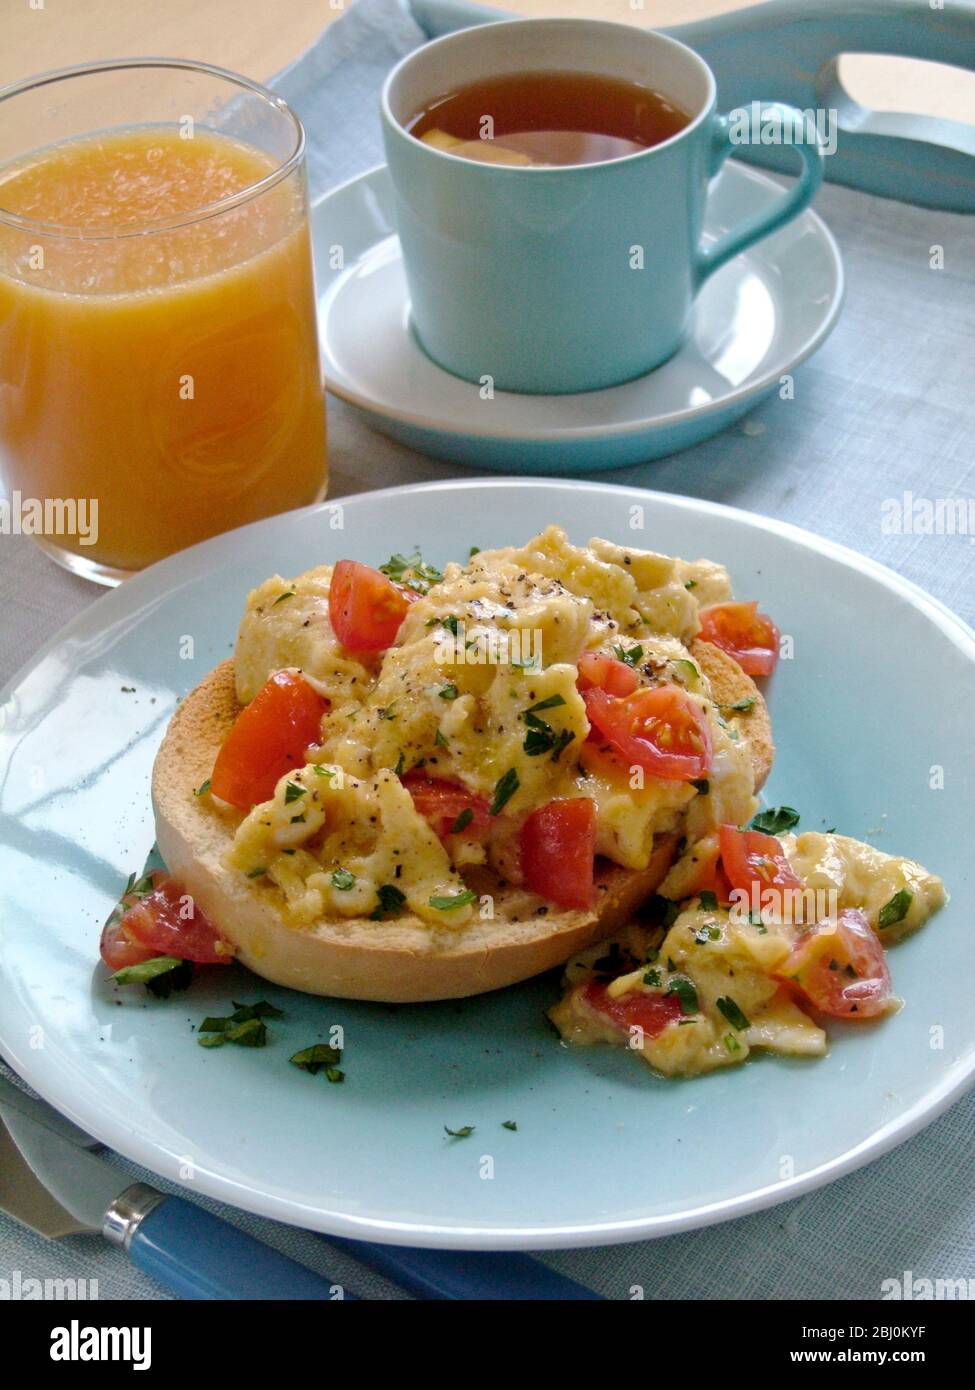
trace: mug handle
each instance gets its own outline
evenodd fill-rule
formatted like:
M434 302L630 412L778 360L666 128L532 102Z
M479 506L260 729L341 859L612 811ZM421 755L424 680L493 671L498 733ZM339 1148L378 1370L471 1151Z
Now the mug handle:
M780 102L761 102L728 114L715 116L709 174L712 178L741 139L737 132L742 123L747 127L746 141L752 137L752 118L758 112L760 125L774 121L783 133L789 128L792 133L791 145L802 159L802 169L797 184L770 207L747 218L736 227L725 232L711 246L698 248L695 258L696 281L699 285L734 256L796 216L810 204L823 179L823 146L814 122L796 107Z

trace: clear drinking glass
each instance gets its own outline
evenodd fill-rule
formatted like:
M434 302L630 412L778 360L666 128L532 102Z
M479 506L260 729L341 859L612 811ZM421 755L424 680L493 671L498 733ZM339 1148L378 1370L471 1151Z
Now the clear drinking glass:
M116 60L47 74L0 91L0 465L13 529L32 534L64 566L105 584L218 532L317 500L326 488L325 424L301 122L283 101L255 82L207 65L181 60Z

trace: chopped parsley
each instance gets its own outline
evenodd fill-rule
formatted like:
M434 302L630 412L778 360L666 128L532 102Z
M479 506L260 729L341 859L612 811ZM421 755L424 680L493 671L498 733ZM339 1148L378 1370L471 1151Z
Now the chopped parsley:
M670 983L666 992L677 996L681 1007L681 1012L685 1015L695 1015L699 1010L697 991L691 980L683 976L676 976Z
M651 968L646 971L643 976L643 983L654 988L659 988L661 984L661 975L659 970Z
M395 582L404 586L421 595L425 595L432 586L442 581L443 575L439 570L423 561L418 547L409 557L396 553L387 562L379 567L380 571Z
M130 898L142 898L153 891L153 874L150 870L137 880L135 872L129 874L125 886L119 899L108 919L106 925L110 926L119 921L130 904L126 900Z
M621 645L614 645L613 649L618 659L627 665L634 668L638 666L644 655L644 650L642 646L638 644L628 649L625 648Z
M502 1123L502 1127L513 1132L516 1132L518 1127L516 1122L512 1120L507 1120Z
M727 704L719 704L719 708L727 711L744 713L750 711L754 706L756 702L754 697L745 697L733 703Z
M455 894L447 896L432 895L429 899L430 906L440 911L450 911L469 904L475 900L476 895L471 889L465 889Z
M199 788L194 789L194 796L201 797L205 795L210 791L211 785L211 781L208 777L201 784Z
M437 729L435 736L435 746L446 748L450 747L449 746L448 742L439 728Z
M452 701L457 699L459 694L458 687L453 682L448 682L441 686L438 692L439 698L446 701Z
M353 888L356 882L356 877L352 872L345 868L340 868L333 871L331 878L331 884L338 890L343 891L347 891Z
M405 758L403 752L400 750L394 769L394 773L397 777L401 777L405 768Z
M574 741L574 734L568 729L557 731L529 708L522 716L527 727L522 749L530 756L537 756L551 752L553 762L557 762L565 748Z
M341 1058L341 1051L327 1044L316 1043L293 1054L288 1060L291 1064L315 1076L324 1069L328 1082L335 1084L344 1081L344 1074L337 1065Z
M234 1001L234 1013L228 1017L206 1017L200 1025L198 1042L204 1047L215 1047L227 1042L249 1047L264 1047L268 1038L264 1018L279 1018L283 1016L281 1011L266 1001L260 1001L252 1005L240 1004Z
M729 996L723 996L716 999L716 1006L728 1022L738 1031L745 1031L749 1026L749 1020L735 1001Z
M140 984L148 984L163 975L176 969L184 964L183 959L162 955L139 963L121 968L112 975L111 979L119 985Z
M381 920L389 913L397 911L403 907L406 901L405 895L393 885L384 884L377 889L378 905L370 915L370 920Z
M452 1138L460 1139L469 1137L475 1131L475 1126L471 1125L465 1125L456 1130L451 1129L445 1125L444 1128L447 1135Z
M739 1040L732 1034L730 1033L725 1035L723 1040L727 1051L731 1054L735 1054L741 1050L741 1046Z
M448 833L455 834L459 834L470 824L473 819L473 810L469 807L462 810L451 825Z
M787 806L765 809L756 814L750 823L750 828L771 835L778 835L791 829L799 823L800 815L794 808Z
M705 944L709 941L720 939L720 930L717 925L704 925L695 932L694 939L699 944Z
M203 1046L210 1047L220 1046L227 1042L247 1047L264 1047L267 1041L267 1030L263 1018L256 1016L249 1016L237 1022L237 1013L231 1018L206 1018L200 1026L198 1042Z
M252 1019L272 1018L277 1019L283 1017L283 1011L264 999L252 1005L241 1004L237 1001L233 1001L235 1010L232 1021L240 1022Z
M496 783L492 802L488 812L493 816L498 815L503 808L519 789L520 781L516 769L510 767Z
M706 911L715 911L718 907L718 903L717 898L714 892L709 890L702 890L698 895L701 908Z
M296 590L293 586L291 589L285 591L276 598L271 606L276 606L281 603L296 596Z
M291 804L302 797L306 795L306 789L298 784L290 781L285 785L285 805Z
M883 930L905 919L913 900L913 894L910 890L903 888L893 895L880 910L878 917L878 927Z
M267 873L267 866L263 865L259 865L248 871L246 875L248 879L256 879L263 876Z

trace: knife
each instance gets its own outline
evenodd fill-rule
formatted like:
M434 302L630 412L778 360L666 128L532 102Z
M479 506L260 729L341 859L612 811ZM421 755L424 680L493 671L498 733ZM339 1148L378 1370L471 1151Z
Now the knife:
M273 1299L339 1301L354 1296L190 1202L167 1194L140 1182L131 1183L123 1173L93 1152L97 1142L41 1101L33 1100L0 1076L0 1208L46 1238L96 1231L125 1250L134 1264L183 1299Z
M167 1196L140 1182L120 1191L121 1173L94 1153L100 1144L45 1102L31 1097L0 1075L0 1115L15 1142L6 1141L0 1124L0 1209L48 1238L98 1230L127 1250L133 1262L185 1299L270 1298L336 1298L335 1287L184 1199ZM601 1296L522 1253L456 1251L389 1246L329 1236L332 1243L421 1299L462 1300L602 1301ZM217 1251L217 1268L199 1268L202 1250Z

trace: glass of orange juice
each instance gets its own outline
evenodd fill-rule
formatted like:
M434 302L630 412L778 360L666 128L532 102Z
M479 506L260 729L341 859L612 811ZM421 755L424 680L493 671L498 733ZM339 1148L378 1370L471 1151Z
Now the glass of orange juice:
M47 74L0 91L0 466L10 529L34 535L58 561L78 573L107 584L208 536L319 499L326 488L325 422L301 122L283 101L255 82L206 65L179 60L116 60Z

